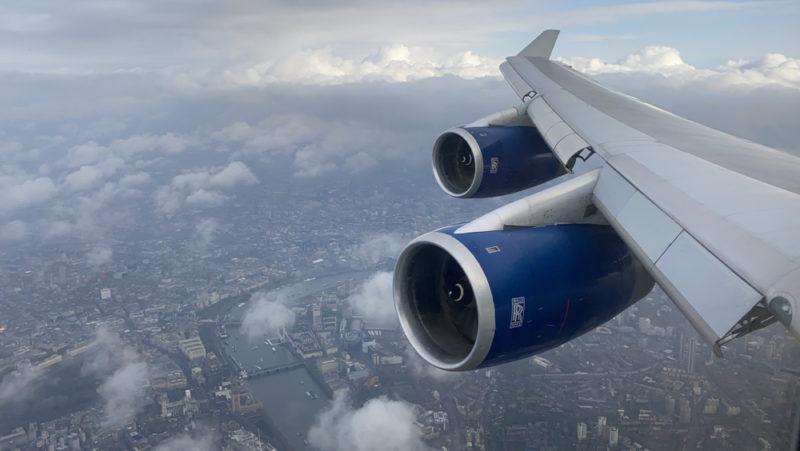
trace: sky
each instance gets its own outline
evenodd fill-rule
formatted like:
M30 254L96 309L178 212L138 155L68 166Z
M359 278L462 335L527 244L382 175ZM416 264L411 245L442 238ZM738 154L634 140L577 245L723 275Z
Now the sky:
M794 23L800 9L796 1L523 2L263 1L7 1L0 6L0 191L0 242L4 245L77 236L92 242L86 260L100 264L113 258L111 227L131 217L125 206L143 203L158 215L169 216L190 209L211 212L197 223L197 246L207 246L218 224L211 213L242 192L282 176L311 185L342 174L362 176L404 166L432 183L428 170L430 146L439 132L517 103L496 69L505 56L516 53L546 27L563 30L552 56L612 87L712 127L791 152L800 150L796 120L800 115L800 32ZM269 168L280 168L279 174L264 173Z
M559 28L565 32L556 55L616 58L639 49L644 44L678 47L692 63L724 64L727 59L754 59L769 51L797 55L799 33L794 25L800 7L795 1L663 1L657 2L601 1L452 2L346 1L259 1L255 0L215 1L87 1L63 2L5 1L0 12L2 69L14 71L71 73L166 70L192 77L226 74L247 78L247 70L279 60L290 63L310 52L330 52L327 56L359 60L383 48L401 45L454 55L469 51L486 58L501 58L518 50L542 29Z

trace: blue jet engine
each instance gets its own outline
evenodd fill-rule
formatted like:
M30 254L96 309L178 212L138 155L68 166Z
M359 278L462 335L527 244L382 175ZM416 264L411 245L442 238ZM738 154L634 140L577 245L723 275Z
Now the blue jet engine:
M446 227L421 236L410 243L399 257L394 276L395 303L402 328L416 351L431 364L446 370L467 370L494 365L539 353L558 346L591 330L607 321L647 294L655 282L609 225L564 224L480 232L458 233L458 226Z
M529 126L498 126L476 127L467 126L450 129L441 134L434 144L433 157L433 167L435 176L442 189L452 196L461 198L478 197L490 197L514 193L548 181L565 173L563 166L553 154L535 127Z

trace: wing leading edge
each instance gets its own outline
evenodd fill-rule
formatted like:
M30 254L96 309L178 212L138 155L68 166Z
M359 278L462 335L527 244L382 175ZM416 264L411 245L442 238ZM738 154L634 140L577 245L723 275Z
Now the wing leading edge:
M604 162L591 200L697 330L719 352L721 343L780 320L800 340L800 167L799 158L705 127L604 87L565 66L549 60L558 32L548 29L516 56L509 57L500 67L505 79L527 106L527 114L566 169L571 171L578 158L585 159L596 153Z

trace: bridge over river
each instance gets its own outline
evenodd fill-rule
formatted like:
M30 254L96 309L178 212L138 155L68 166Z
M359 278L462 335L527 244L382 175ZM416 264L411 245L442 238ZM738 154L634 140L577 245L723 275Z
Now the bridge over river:
M301 361L297 361L286 364L279 365L267 368L258 369L247 371L247 379L252 379L278 373L305 366L305 362Z

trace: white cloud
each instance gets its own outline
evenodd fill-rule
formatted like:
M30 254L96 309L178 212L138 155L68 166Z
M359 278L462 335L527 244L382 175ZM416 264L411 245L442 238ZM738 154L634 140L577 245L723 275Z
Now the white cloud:
M639 52L627 55L617 63L607 63L597 58L574 57L569 59L561 58L555 58L581 72L591 75L607 73L636 72L655 73L667 76L679 74L696 74L697 69L683 61L678 50L670 47L662 46L647 46Z
M246 165L239 161L235 161L228 164L226 167L192 172L187 172L174 177L171 184L175 188L182 189L186 188L221 187L229 188L238 185L250 185L258 183L258 179Z
M46 237L51 238L57 236L71 234L77 236L82 235L93 243L102 238L106 238L107 228L112 221L122 220L137 199L142 197L143 193L136 189L118 185L114 182L98 183L96 188L89 188L76 192L69 190L62 190L57 198L44 209L39 210L43 214L39 222L37 233L41 233Z
M67 175L65 179L65 184L68 189L75 191L83 191L96 186L104 180L104 174L98 167L86 165L87 166L82 166L76 171Z
M5 159L15 154L19 153L23 150L23 146L21 143L14 141L2 141L0 144L0 153Z
M67 166L71 168L79 167L96 163L107 157L111 154L106 147L98 145L95 141L90 141L88 142L74 147L68 150L67 161Z
M95 329L95 337L89 346L91 351L82 368L82 374L91 374L102 376L109 374L122 363L129 361L135 360L137 356L133 350L123 344L118 334L108 330L104 325Z
M135 172L137 173L128 174L121 178L119 182L121 186L129 187L147 184L152 180L149 174L142 172Z
M290 298L290 292L287 290L277 290L268 292L260 292L253 295L250 300L242 321L241 329L250 339L257 339L266 336L275 336L284 328L289 329L294 325L295 319L295 314L286 304Z
M290 152L299 145L315 141L319 131L316 127L324 124L319 124L307 115L289 114L271 114L255 125L251 125L245 122L237 122L212 133L211 138L226 145L234 144L241 149L239 152L246 155L253 154L273 153L284 154Z
M388 159L402 161L410 150L417 150L411 140L417 138L416 133L423 134L418 129L398 129L396 124L385 124L357 112L357 118L343 117L338 114L347 111L352 117L354 108L363 108L365 113L370 107L377 112L383 108L371 104L371 106L347 107L336 106L336 111L315 111L313 106L302 114L292 113L271 114L262 120L253 124L238 122L211 133L211 138L224 150L234 149L233 156L258 156L265 160L278 156L292 156L293 176L306 178L334 174L361 174L375 168ZM365 94L350 96L349 101L363 103ZM196 183L196 179L187 179L181 183ZM426 133L423 139L429 139Z
M601 84L613 88L683 117L722 131L800 156L800 146L795 125L800 109L800 60L777 54L771 54L753 61L738 60L714 69L697 68L684 62L677 50L666 47L656 47L623 58L617 63L607 63L598 59L576 58L561 60L590 75Z
M212 242L215 234L219 228L219 224L217 220L213 218L207 218L198 223L195 228L194 238L192 241L194 249L199 252L205 252Z
M22 399L31 393L32 385L43 373L26 366L7 374L0 382L0 402Z
M663 46L648 46L643 51L629 55L620 62L621 67L633 70L647 71L650 70L658 71L677 70L696 70L693 66L686 64L682 59L677 49Z
M64 184L66 188L72 191L85 191L100 185L109 177L116 173L118 169L124 166L124 160L116 157L111 157L101 161L94 165L83 165L78 170L68 174L65 178Z
M184 135L169 132L162 135L154 135L148 134L136 135L121 139L114 140L109 147L114 153L123 157L128 158L136 154L143 152L159 152L167 154L176 154L184 151L191 143L191 138Z
M183 194L179 191L173 189L169 186L162 186L154 192L153 197L156 207L159 212L168 214L173 213L181 207L183 199Z
M441 55L430 49L400 44L395 44L383 47L375 54L353 59L335 55L332 49L328 48L301 51L274 61L256 64L248 67L232 69L225 72L225 77L230 83L240 86L261 86L272 83L292 83L326 85L379 80L393 82L403 82L446 75L453 75L467 79L490 76L499 77L498 67L500 60L477 55L470 51L462 52L452 55Z
M98 391L105 401L104 409L106 425L113 427L120 427L130 421L146 403L143 395L148 379L148 369L145 362L139 361L124 364L99 386Z
M713 69L699 69L685 62L677 49L663 46L649 46L638 52L628 55L616 63L607 63L597 58L574 57L557 59L581 72L592 75L630 73L660 75L670 79L672 84L677 85L698 82L703 82L717 90L731 87L752 89L770 85L778 85L800 90L800 60L775 53L768 54L756 61L730 61L724 66Z
M450 381L454 381L464 375L464 372L456 372L443 370L430 364L421 357L419 355L410 344L404 349L404 363L417 377L426 378L432 378L441 381L449 380Z
M158 210L164 213L173 213L181 207L184 201L194 206L216 206L230 199L225 195L209 188L213 187L230 189L237 186L247 186L256 184L260 181L245 164L240 161L234 161L222 168L218 168L190 171L174 176L169 186L163 186L156 190L153 196Z
M370 325L393 326L397 324L397 318L393 299L392 288L392 272L382 271L374 274L362 284L348 300L348 301L356 313L363 316Z
M156 152L164 154L176 154L185 150L191 142L191 138L180 134L166 133L162 135L141 134L113 140L109 145L101 145L94 141L74 146L68 150L66 160L66 167L73 168L101 163L108 159L115 158L126 160L140 153L147 152Z
M204 170L205 171L191 172L187 172L174 176L171 183L171 186L178 189L191 188L189 189L199 188L204 186L208 186L208 182L210 175L208 171Z
M788 57L778 53L770 53L755 61L729 61L727 65L719 70L724 74L728 83L755 86L761 86L771 84L777 84L793 88L800 89L800 59Z
M538 2L534 4L430 1L426 2L235 2L224 7L180 8L155 2L136 2L121 0L112 8L97 8L68 4L45 8L37 3L11 1L4 12L6 17L47 17L29 29L10 28L8 43L0 46L0 53L6 56L0 69L34 72L67 73L117 72L137 75L156 70L170 72L170 88L189 90L204 86L204 78L215 77L227 67L234 67L235 80L248 83L260 82L271 67L273 77L303 74L307 79L315 76L342 77L341 72L370 74L398 62L410 65L413 73L459 66L443 58L432 59L418 49L434 45L456 51L450 55L478 46L496 46L501 36L526 33L555 24L572 29L581 26L646 19L679 21L713 11L729 11L740 19L757 8L765 8L765 2L713 1L656 1L585 7L551 2ZM771 16L794 12L791 2L768 2ZM410 70L391 68L390 77L402 77ZM385 48L371 59L363 59L365 54L378 48ZM126 37L136 34L135 44ZM337 51L325 54L326 48L333 48ZM405 51L395 43L405 43Z
M379 163L375 156L374 156L362 151L349 156L345 157L342 166L347 173L354 174L362 173L371 168L376 167Z
M390 400L384 396L367 401L362 407L356 409L349 405L346 391L337 391L330 407L319 414L308 435L309 443L316 448L323 450L340 451L348 450L359 451L383 450L392 451L419 450L428 449L420 438L421 431L414 423L416 419L415 407L407 402Z
M207 191L202 188L187 196L186 201L189 205L206 206L217 206L222 204L230 198L216 191Z
M104 413L107 426L117 428L129 422L148 401L144 396L148 380L148 366L133 348L124 345L119 336L104 327L100 327L96 331L95 339L91 344L91 352L82 369L83 374L91 374L104 379L97 391L104 400Z
M57 192L57 188L51 179L47 177L39 177L39 178L20 181L10 178L0 178L0 212L8 213L23 208L41 204L51 199Z
M405 246L408 241L399 234L395 233L382 233L371 236L351 250L350 255L357 260L362 260L366 265L373 266L385 259L392 259L396 258Z
M42 228L44 237L49 238L59 237L67 235L74 230L74 225L66 221L60 220L56 220L54 221L45 221Z
M239 161L232 161L227 167L212 175L209 180L209 185L229 188L238 185L251 185L256 184L260 181L245 164Z
M87 263L91 266L95 267L99 267L109 263L111 261L113 253L112 249L109 246L96 246L86 253L86 257Z
M322 122L312 135L306 137L299 142L294 153L293 165L295 169L294 175L300 177L312 177L328 173L343 172L351 175L362 172L377 164L377 159L398 158L404 154L400 149L405 141L393 129L379 130L361 122L351 121L320 121ZM311 118L311 124L317 123L317 119Z

